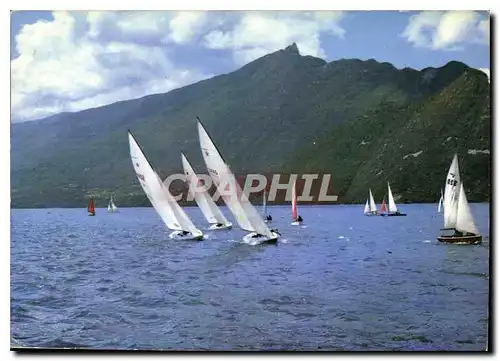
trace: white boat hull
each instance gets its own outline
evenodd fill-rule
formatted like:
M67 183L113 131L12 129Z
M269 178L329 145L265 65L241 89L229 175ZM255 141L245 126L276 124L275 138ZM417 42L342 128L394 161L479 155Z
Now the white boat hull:
M269 237L264 235L260 235L259 236L257 232L251 232L243 237L243 241L246 243L254 245L258 244L269 243L277 243L279 236L276 232L271 232L273 236Z
M217 226L217 224L213 224L207 229L210 230L228 230L232 228L232 223L227 223L229 224L224 224L220 226Z
M294 221L295 222L291 222L291 225L301 225L302 222Z
M198 235L194 235L188 231L187 234L183 235L183 231L180 231L176 230L178 231L173 231L169 236L170 239L179 240L195 240L199 241L203 240L203 234Z

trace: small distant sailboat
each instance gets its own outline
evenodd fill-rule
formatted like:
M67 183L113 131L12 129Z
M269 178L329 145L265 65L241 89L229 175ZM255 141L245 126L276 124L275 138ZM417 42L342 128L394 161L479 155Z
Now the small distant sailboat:
M272 221L272 216L269 214L267 214L267 198L266 189L264 189L263 196L263 214L265 218L264 222L268 223Z
M184 171L188 182L190 191L193 192L195 200L202 212L206 220L211 224L208 230L215 230L232 229L232 223L227 220L210 195L206 190L202 191L196 191L196 185L201 185L201 181L196 174L184 154L181 153Z
M292 217L293 221L292 221L291 225L300 225L303 220L301 216L299 214L298 216L297 205L297 201L296 186L296 182L294 182L292 190Z
M389 199L388 206L388 212L386 213L381 213L381 216L389 216L387 217L394 216L406 216L406 214L401 212L396 205L394 199L390 186L389 181L388 183L388 201Z
M441 196L438 203L438 213L442 213L443 211L443 199L444 199L443 195L443 191L441 188Z
M90 216L95 216L96 212L95 205L94 197L91 197L91 198L88 205L87 209L89 217Z
M108 205L108 212L111 213L116 213L118 209L118 208L114 203L112 194L111 196Z
M167 227L173 231L168 237L172 239L183 240L203 240L203 234L200 230L196 228L192 222L170 193L168 189L154 170L144 153L132 134L128 130L130 154L134 169L143 190L153 206Z
M225 191L230 193L221 196L238 223L240 227L250 233L243 237L243 241L252 244L273 243L277 243L280 233L276 230L270 230L259 214L242 191L228 165L224 160L212 140L203 126L199 118L197 117L200 146L205 163L210 175L218 188L223 180L226 185Z
M463 184L460 178L459 170L458 157L455 153L446 179L443 204L444 216L444 228L441 230L452 230L455 232L451 235L442 235L437 238L439 242L459 244L478 244L482 242L482 237L477 229L474 219L469 206Z
M387 209L385 200L385 196L384 198L380 209L380 215L383 216L384 216L386 212L387 214Z
M374 216L378 215L378 211L377 208L371 189L369 189L369 197L367 200L366 205L365 203L364 214L366 216Z

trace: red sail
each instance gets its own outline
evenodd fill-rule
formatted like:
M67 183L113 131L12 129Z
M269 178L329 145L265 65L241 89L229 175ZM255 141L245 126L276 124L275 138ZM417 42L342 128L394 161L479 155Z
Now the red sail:
M91 199L88 206L88 212L94 214L95 212L95 205L94 200L92 197Z
M384 199L382 204L381 207L380 212L387 212L386 203L385 204L385 199Z

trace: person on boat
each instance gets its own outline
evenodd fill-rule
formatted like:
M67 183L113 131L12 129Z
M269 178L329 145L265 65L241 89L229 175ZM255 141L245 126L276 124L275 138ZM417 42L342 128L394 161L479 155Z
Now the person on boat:
M182 237L183 236L185 236L190 232L188 232L184 230L181 232Z
M271 215L267 215L266 218L266 220L271 221L272 221L272 216Z
M455 231L453 235L453 237L463 237L464 235L463 233L455 229Z
M281 236L281 235L277 229L271 229L270 231L275 233Z
M223 226L223 224L221 223L216 223L216 227L219 228Z
M253 235L252 238L257 238L262 237L264 236L258 233L257 233Z
M302 222L303 220L301 216L299 214L296 220L298 222Z

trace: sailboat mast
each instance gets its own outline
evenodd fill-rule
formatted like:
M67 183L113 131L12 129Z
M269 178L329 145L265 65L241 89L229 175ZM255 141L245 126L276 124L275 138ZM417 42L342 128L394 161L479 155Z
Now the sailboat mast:
M266 191L264 188L263 199L263 208L264 216L267 216L267 206L266 195Z

